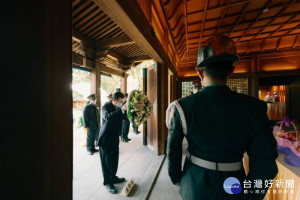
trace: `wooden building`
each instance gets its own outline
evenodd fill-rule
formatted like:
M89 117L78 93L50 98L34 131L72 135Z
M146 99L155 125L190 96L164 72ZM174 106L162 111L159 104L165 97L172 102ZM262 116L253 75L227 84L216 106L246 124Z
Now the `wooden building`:
M263 99L267 91L277 91L280 95L280 102L284 104L284 112L291 117L300 120L300 75L300 1L296 0L129 0L78 0L66 1L56 0L34 1L5 1L1 3L1 57L0 62L1 70L1 111L2 117L0 129L2 137L1 142L1 196L11 199L30 197L32 199L72 199L72 94L70 86L72 79L72 66L81 67L92 71L92 91L100 98L100 73L113 74L121 77L121 90L126 93L127 77L126 71L145 60L152 59L155 63L144 70L144 88L154 105L154 111L144 130L145 143L158 155L165 153L167 130L165 123L165 112L169 103L174 100L182 97L183 87L190 88L189 83L197 79L195 68L198 49L208 38L217 34L226 34L236 42L241 60L228 84L239 92Z

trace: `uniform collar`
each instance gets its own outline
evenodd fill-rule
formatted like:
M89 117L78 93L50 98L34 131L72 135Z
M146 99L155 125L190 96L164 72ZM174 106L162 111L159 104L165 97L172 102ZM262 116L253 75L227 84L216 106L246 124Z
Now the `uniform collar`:
M215 83L213 84L209 84L209 85L202 88L201 91L225 91L230 90L228 86L225 84Z
M203 87L207 87L220 86L224 86L227 84L223 83L211 83Z

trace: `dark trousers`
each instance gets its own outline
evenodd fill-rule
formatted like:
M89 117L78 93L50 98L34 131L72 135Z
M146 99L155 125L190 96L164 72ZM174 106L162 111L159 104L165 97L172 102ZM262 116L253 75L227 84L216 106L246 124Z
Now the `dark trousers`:
M90 128L88 132L87 130L87 139L86 144L88 152L89 151L91 151L95 149L95 141L99 131L96 127L96 129L94 128Z
M130 126L130 122L129 119L125 119L127 120L123 120L122 127L122 132L121 137L125 139L129 138L128 137L129 130Z
M102 172L104 180L103 185L113 184L112 180L116 175L118 167L119 157L119 145L115 145L111 150L109 147L109 149L101 147L100 150L100 157L102 169Z

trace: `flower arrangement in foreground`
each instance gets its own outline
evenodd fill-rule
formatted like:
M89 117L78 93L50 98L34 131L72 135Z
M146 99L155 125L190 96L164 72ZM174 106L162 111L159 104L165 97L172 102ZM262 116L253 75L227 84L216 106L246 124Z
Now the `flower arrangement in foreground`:
M148 119L153 109L152 105L149 99L142 91L138 90L133 90L128 97L128 101L127 99L128 105L128 112L127 110L128 117L132 124L133 129L136 130L138 129L139 125L140 125Z
M281 126L274 126L273 130L273 134L277 137L275 137L277 141L277 149L279 153L281 153L285 154L285 159L284 157L285 162L291 165L296 167L300 167L300 136L298 127L296 125L296 120L292 119L288 117L285 117L276 123L280 125ZM295 131L289 131L283 129L287 129L291 126L290 125L291 123L294 130Z

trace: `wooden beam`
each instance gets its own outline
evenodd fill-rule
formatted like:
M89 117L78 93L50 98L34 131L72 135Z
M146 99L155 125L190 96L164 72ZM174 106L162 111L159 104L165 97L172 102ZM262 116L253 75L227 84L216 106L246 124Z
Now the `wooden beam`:
M120 36L112 38L111 38L100 40L99 39L96 43L96 47L99 48L103 48L103 47L107 48L111 48L123 46L134 44L136 43L128 36L126 35L122 35L124 36Z
M266 72L262 71L259 73L259 77L264 77L277 76L281 76L296 75L300 75L300 70L286 70L282 71L274 71Z
M90 69L93 69L94 67L94 62L93 60L81 55L74 52L72 52L72 64L78 66Z
M261 59L262 58L273 58L284 57L295 56L299 55L300 51L300 48L296 49L284 50L279 50L281 49L274 51L273 49L271 50L267 50L262 53L257 52L253 53L248 53L250 54L244 53L239 54L239 56L241 59L242 60L245 58L249 58L249 56L258 55L259 53Z
M108 56L110 56L116 59L116 61L117 59L119 63L123 63L125 59L124 57L110 50L108 52Z
M120 28L142 48L144 52L148 54L152 59L161 63L167 63L163 66L168 66L173 72L177 77L177 73L170 60L168 56L164 50L161 44L155 35L153 35L153 30L147 19L144 14L136 0L130 0L126 1L120 0L109 0L111 1L103 0L93 0L115 23L117 23Z
M223 22L225 16L228 9L228 7L227 7L226 7L223 12L220 20L219 21L218 26L215 32L215 35L219 33L220 28ZM227 6L230 4L230 0L227 0Z
M244 8L241 14L240 14L238 19L232 28L229 34L229 36L232 34L235 28L240 22L246 12L247 9L250 3L249 1Z
M100 66L101 72L103 72L109 74L118 75L116 76L124 77L125 73L119 70L107 67L106 65L101 63L101 68Z
M82 42L92 47L93 48L97 47L96 46L96 44L95 40L94 40L90 38L84 34L74 29L73 28L72 36L76 38Z
M281 40L282 37L280 37L277 42L276 47L275 49L278 50L279 48L279 47Z
M105 1L107 0L94 0L95 3L116 23L120 26L122 30L127 33L128 37L129 36L139 44L145 52L156 60L160 62L163 62L163 60L159 55L154 49L145 36L141 32L141 31L128 15L121 5L115 0ZM140 17L143 14L141 10L138 12L136 11L133 13L135 18L136 17L135 21L140 21ZM131 8L129 7L133 7L132 3L126 1L126 7ZM151 28L146 26L144 26L149 33L147 34L151 33ZM139 5L135 2L134 1L134 5L140 9ZM144 24L149 26L148 22ZM145 20L147 20L146 17ZM141 21L140 24L141 26Z
M294 41L293 46L292 44L292 48L296 48L295 47L297 44L299 38L299 34L298 34Z
M189 47L188 40L188 28L187 23L188 21L187 16L188 18L187 13L187 4L186 0L184 0L184 8L185 24L185 30L186 42L187 60L189 60L189 49L188 45ZM182 58L184 57L183 55Z
M165 7L162 1L163 0L159 0L159 2L161 6L163 13L163 14L165 18L169 33L170 33L172 41L174 45L177 56L178 54L178 49L176 45L175 38L173 34L173 32L169 23L169 21L166 11Z
M205 24L205 22L207 14L207 10L209 2L209 0L206 0L205 3L204 13L203 15L201 29L199 41L198 48L199 50L202 40L203 32Z
M147 55L143 55L143 56L130 57L126 59L125 60L129 63L139 62L147 60L151 60L152 58Z

